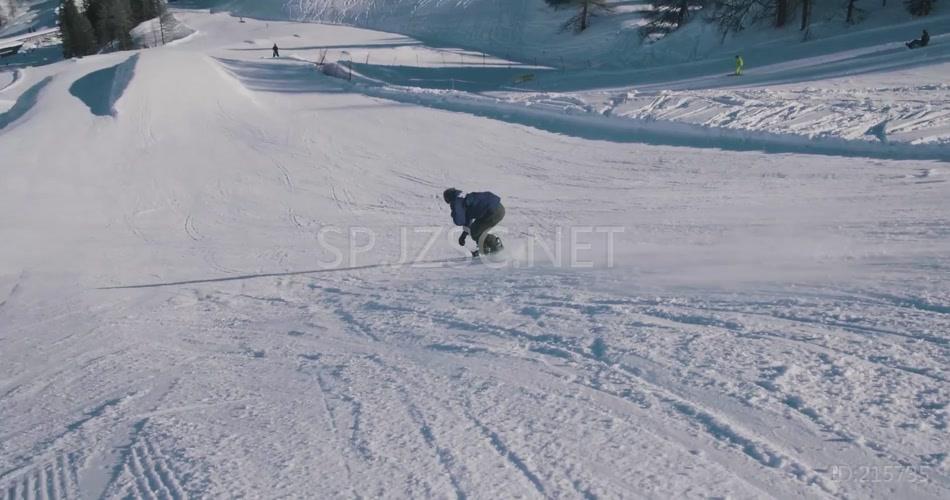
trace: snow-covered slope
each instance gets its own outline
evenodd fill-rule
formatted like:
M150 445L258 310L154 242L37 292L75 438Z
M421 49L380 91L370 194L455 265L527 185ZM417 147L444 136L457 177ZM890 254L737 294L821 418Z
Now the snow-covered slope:
M563 33L557 28L570 13L553 11L540 0L505 2L491 0L441 1L353 1L319 0L234 2L202 4L267 18L286 18L352 24L420 36L426 40L482 49L501 59L529 64L499 69L499 62L443 49L440 58L413 56L413 48L395 47L393 56L359 47L328 47L330 61L344 61L373 82L404 87L409 94L401 97L417 103L423 92L466 91L482 95L455 94L468 108L488 113L586 115L626 121L606 126L632 129L663 128L748 142L751 146L806 149L817 143L826 150L898 157L950 158L950 98L946 84L950 46L944 27L950 27L950 14L940 11L926 18L912 18L900 3L863 5L858 24L845 24L841 5L819 4L808 32L802 33L793 21L783 30L758 25L724 39L716 26L698 19L659 42L642 45L637 33L641 2L618 2L616 13L596 19L593 29L581 34ZM930 48L909 52L903 43L928 27L934 35ZM294 44L296 56L316 62L325 55ZM737 52L747 61L743 78L730 77Z
M576 36L561 29L564 22L575 13L570 10L554 11L541 0L227 0L201 3L241 14L262 18L340 23L406 34L431 44L475 49L518 60L554 64L561 62L582 65L592 62L607 64L640 44L638 30L642 1L618 1L616 12L598 19L587 32Z
M760 63L812 56L832 51L838 52L882 43L904 41L919 34L921 27L930 27L932 33L942 34L950 27L946 10L938 7L935 15L915 19L904 8L903 2L860 3L855 25L844 22L845 8L838 2L817 2L807 32L799 31L796 9L785 28L777 30L766 23L748 26L746 30L724 36L716 24L708 22L708 15L700 12L687 26L655 43L643 43L638 29L644 22L640 12L650 4L645 0L615 0L608 2L614 11L595 17L588 31L578 34L562 30L563 23L577 12L571 9L554 10L542 0L193 0L187 4L216 8L259 18L340 23L411 35L434 45L470 48L528 62L575 68L595 66L615 69L653 67L734 55L739 52Z
M180 15L198 33L169 47L21 68L0 98L13 104L0 115L0 489L9 498L185 497L600 498L642 497L945 498L950 490L947 421L950 315L950 172L946 163L751 151L682 136L653 146L542 117L526 127L503 109L489 118L451 110L458 98L411 104L404 89L358 85L325 75L303 59L334 50L335 59L437 58L443 52L402 36L347 27L254 20L187 12ZM500 193L508 210L503 226L507 256L499 262L472 262L457 245L440 192L450 186ZM270 59L275 41L288 58Z
M0 10L7 19L7 23L0 26L0 38L14 35L27 33L31 27L37 30L56 26L55 8L60 4L59 0L0 0Z

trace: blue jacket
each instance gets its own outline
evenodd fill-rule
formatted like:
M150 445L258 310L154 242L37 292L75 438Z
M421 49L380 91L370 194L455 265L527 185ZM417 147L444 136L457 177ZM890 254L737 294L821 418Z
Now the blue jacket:
M451 208L451 212L453 221L456 225L461 226L470 227L473 221L483 218L501 206L501 202L500 197L490 192L479 192L477 193L469 193L463 197L461 196L452 201Z

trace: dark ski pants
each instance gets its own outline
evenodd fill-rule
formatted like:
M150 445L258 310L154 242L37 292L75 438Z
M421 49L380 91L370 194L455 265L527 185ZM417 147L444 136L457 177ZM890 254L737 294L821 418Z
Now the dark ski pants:
M483 218L475 220L470 227L472 237L478 244L480 250L484 251L485 242L488 236L488 231L501 222L505 215L505 210L503 206L499 204L498 208L490 212Z

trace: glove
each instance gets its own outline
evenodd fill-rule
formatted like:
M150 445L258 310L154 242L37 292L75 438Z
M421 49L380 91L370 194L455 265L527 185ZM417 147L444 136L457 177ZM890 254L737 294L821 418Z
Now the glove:
M468 235L466 232L463 232L460 237L458 241L460 246L465 246L466 239Z

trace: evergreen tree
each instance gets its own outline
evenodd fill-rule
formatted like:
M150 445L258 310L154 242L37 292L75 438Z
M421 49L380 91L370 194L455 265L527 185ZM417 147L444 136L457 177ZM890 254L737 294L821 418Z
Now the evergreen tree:
M106 24L102 22L104 15L104 11L106 7L106 0L84 0L84 16L88 19L94 30L99 46L104 46L109 40L104 30Z
M801 31L805 31L809 27L812 7L812 0L801 0L802 7L801 22Z
M136 26L133 22L131 9L128 0L113 0L114 9L113 10L113 23L115 31L115 39L120 49L127 50L133 48L133 42L131 36L131 30Z
M863 13L863 10L857 7L857 0L847 0L846 23L853 24L857 22Z
M641 35L645 37L654 34L665 34L676 30L688 21L695 12L703 8L709 2L705 0L653 0L651 9L645 12L645 18L649 21L640 29Z
M74 0L63 0L59 13L59 21L63 44L63 56L68 58L96 53L96 42L94 32L88 20L78 9Z
M715 0L709 20L717 24L724 37L730 33L735 33L743 30L747 27L768 20L775 19L777 25L779 17L777 11L778 0Z
M136 24L159 17L165 13L165 3L161 0L130 0L131 8L132 18L135 23Z
M930 14L934 8L935 0L905 0L905 7L913 16L926 16Z
M545 0L545 3L557 9L569 7L577 7L578 13L563 24L562 29L572 29L576 32L581 32L587 29L590 24L591 18L601 13L612 12L612 7L608 4L608 0Z
M96 31L100 44L104 46L111 44L120 49L130 49L133 45L130 32L133 27L132 13L128 0L100 0L97 12L97 22Z
M776 0L775 9L775 27L784 27L788 20L789 4L790 0Z

